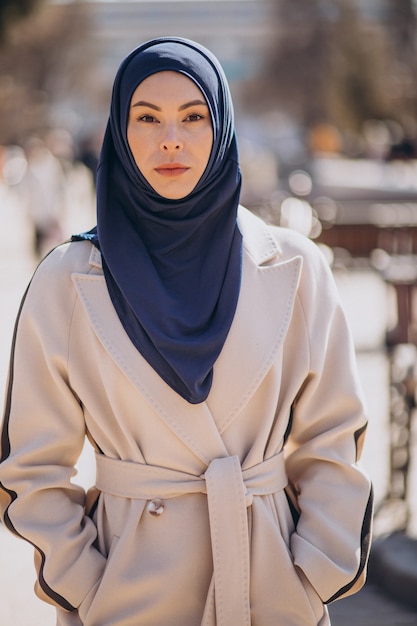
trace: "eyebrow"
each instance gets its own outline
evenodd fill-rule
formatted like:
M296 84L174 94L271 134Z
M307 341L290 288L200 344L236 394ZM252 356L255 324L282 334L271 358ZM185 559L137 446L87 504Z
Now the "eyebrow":
M178 110L181 111L185 110L191 107L199 105L208 106L204 100L196 99L185 103L180 106ZM156 111L161 111L161 108L156 105L146 101L142 100L132 104L132 108L135 107L146 107L152 109Z

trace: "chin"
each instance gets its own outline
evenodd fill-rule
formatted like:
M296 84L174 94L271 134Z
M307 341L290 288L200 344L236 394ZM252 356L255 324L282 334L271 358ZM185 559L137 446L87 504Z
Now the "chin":
M192 189L188 190L175 191L173 190L169 191L165 190L160 190L156 189L157 192L160 196L169 200L181 200L185 198L191 193L194 188L194 186Z

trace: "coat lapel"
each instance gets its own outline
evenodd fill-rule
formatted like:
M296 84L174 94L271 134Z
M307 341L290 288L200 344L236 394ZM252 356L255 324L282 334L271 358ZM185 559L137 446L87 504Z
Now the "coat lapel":
M119 320L110 299L103 274L77 274L71 275L82 304L96 335L105 349L126 377L130 380L146 399L149 404L167 425L197 457L207 464L214 458L228 455L226 449L206 404L191 405L171 389L156 373L132 344ZM90 265L98 266L99 254L94 250L90 259Z
M238 216L244 242L242 282L238 305L233 323L221 354L215 365L213 386L207 402L216 421L220 434L224 431L247 403L254 393L270 368L283 341L290 322L302 265L302 259L299 255L284 261L280 249L269 228L258 218L243 208Z
M104 348L127 378L131 381L166 424L199 459L208 464L211 459L226 456L227 452L221 434L250 399L268 371L283 340L290 321L302 263L301 257L283 260L281 252L270 231L262 221L243 208L239 214L239 224L244 240L242 282L238 304L233 322L221 354L215 364L212 389L206 402L192 406L165 384L132 344L119 320L110 299L103 273L73 274L72 278L80 299L93 329ZM100 253L94 248L90 258L90 266L101 267Z

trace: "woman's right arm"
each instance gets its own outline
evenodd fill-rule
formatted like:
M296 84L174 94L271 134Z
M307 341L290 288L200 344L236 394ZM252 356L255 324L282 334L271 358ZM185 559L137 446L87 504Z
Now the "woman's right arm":
M70 611L78 607L100 578L105 565L105 559L94 546L97 535L94 523L85 515L85 491L71 481L75 473L74 467L83 448L85 437L85 426L82 407L76 393L71 389L67 374L68 345L71 329L71 318L75 302L70 273L65 267L69 246L62 246L53 252L39 267L23 299L16 324L13 340L1 436L0 479L0 512L6 527L16 535L34 545L37 574L36 594L45 601Z

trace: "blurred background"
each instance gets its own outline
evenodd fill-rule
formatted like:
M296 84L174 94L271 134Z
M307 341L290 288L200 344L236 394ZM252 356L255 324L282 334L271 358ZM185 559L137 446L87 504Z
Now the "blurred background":
M244 184L241 202L270 222L298 230L318 243L332 268L351 324L369 413L369 432L363 460L374 482L377 507L375 521L376 537L396 531L417 539L417 468L416 403L417 357L417 1L410 0L0 0L0 389L5 388L8 357L14 321L22 294L39 259L56 243L95 224L94 174L108 111L112 82L120 61L134 47L153 36L178 35L197 40L217 54L230 82L234 102ZM80 481L92 480L88 459L80 461Z

